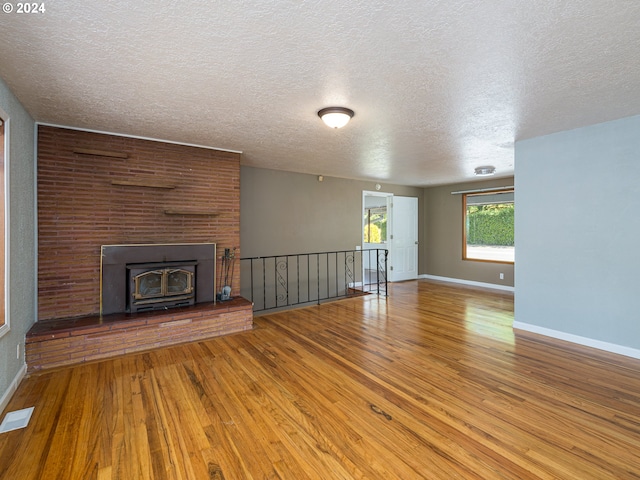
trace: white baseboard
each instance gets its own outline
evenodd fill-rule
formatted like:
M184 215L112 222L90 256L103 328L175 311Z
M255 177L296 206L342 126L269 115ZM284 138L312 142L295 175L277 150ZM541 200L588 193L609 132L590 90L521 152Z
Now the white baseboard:
M514 321L513 328L530 332L561 340L562 340L597 349L634 358L640 359L640 350L629 347L619 345L601 341L568 333L521 322Z
M522 322L514 321L513 325L513 329L518 329L577 344L633 358L640 359L640 350L632 348L563 332ZM418 277L421 278L482 287L510 291L515 291L514 287L466 280L423 274Z
M417 278L425 279L429 279L448 282L468 285L501 290L514 292L515 290L513 286L501 285L460 279L423 274Z
M0 399L0 412L3 411L8 404L19 385L22 380L26 374L27 370L27 365L23 363L23 365L13 380L10 384L8 388Z

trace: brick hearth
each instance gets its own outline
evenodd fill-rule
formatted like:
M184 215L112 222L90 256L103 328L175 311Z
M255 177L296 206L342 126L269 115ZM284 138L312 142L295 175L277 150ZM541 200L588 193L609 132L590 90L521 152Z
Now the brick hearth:
M95 315L66 319L38 321L26 335L25 352L28 371L32 372L48 368L65 366L113 357L124 354L136 352L250 330L253 325L252 303L241 297L236 297L230 301L200 304L194 306L158 311L143 312L135 314L116 314L104 316Z

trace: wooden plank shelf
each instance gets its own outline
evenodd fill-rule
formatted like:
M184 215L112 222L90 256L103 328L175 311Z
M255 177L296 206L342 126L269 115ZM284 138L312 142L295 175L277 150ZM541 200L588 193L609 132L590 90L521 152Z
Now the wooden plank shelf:
M149 188L170 189L174 189L178 186L171 183L148 179L135 179L131 180L112 180L111 183L113 185L123 186L142 187Z
M77 154L93 156L100 156L105 157L126 159L129 157L127 153L121 152L109 151L93 149L81 148L74 148L73 152Z
M219 212L207 210L175 209L166 209L164 211L165 215L184 216L219 216L220 214Z

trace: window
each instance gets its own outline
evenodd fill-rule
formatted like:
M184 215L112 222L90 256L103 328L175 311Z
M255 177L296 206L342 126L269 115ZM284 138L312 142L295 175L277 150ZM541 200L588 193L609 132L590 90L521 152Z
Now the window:
M370 207L365 207L364 214L364 243L386 243L387 239L387 207L386 206Z
M513 190L476 193L468 193L463 195L464 238L463 245L463 259L507 263L513 263L515 250L514 235L514 216L515 210Z

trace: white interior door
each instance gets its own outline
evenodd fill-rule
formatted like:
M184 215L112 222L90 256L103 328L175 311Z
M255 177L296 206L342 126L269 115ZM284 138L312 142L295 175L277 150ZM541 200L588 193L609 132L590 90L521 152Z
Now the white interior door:
M392 224L390 243L390 252L389 277L390 281L400 281L413 279L417 279L418 273L418 199L414 197L409 197L393 196L391 212Z

